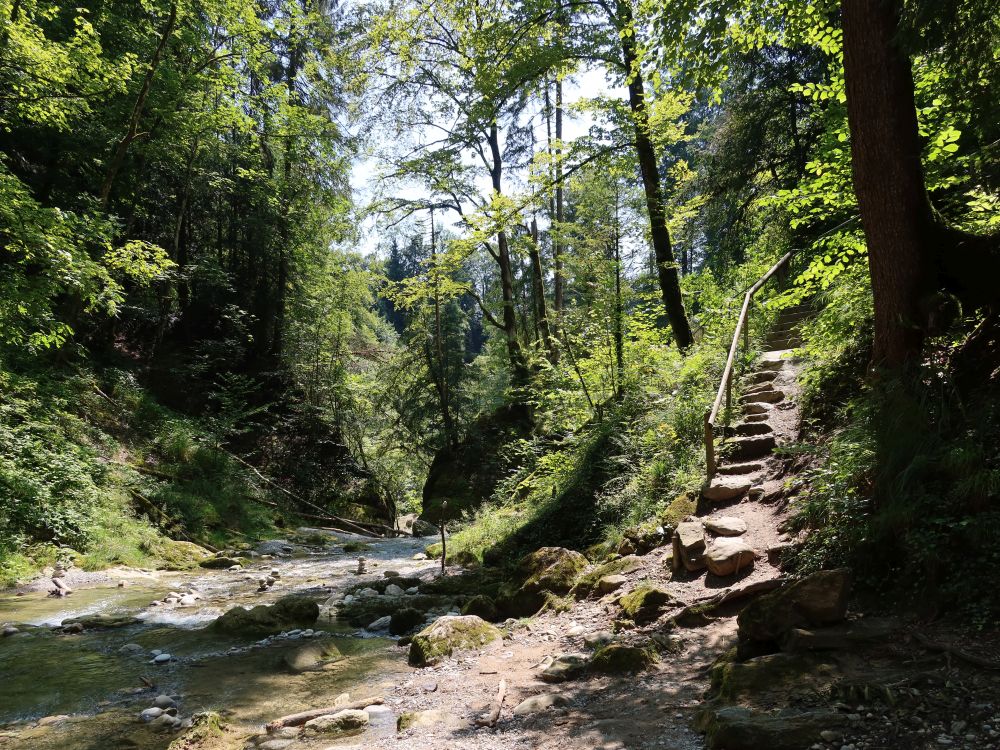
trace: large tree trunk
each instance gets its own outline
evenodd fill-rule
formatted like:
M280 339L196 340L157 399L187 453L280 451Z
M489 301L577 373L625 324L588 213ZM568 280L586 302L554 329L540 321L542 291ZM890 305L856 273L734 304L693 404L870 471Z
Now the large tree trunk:
M935 234L936 222L925 187L914 99L912 74L908 57L895 45L898 17L896 3L876 0L842 0L842 14L847 105L851 137L854 185L866 238L875 307L874 365L895 369L919 357L924 335L920 308L933 284L932 251L928 244Z
M544 282L539 243L537 222L533 219L531 225L531 239L529 245L529 252L532 274L532 301L534 309L535 319L545 350L547 358L553 363L557 362L554 344L551 334L548 318L544 287Z
M909 56L896 44L901 3L897 0L841 0L848 118L851 136L854 185L866 238L875 307L874 365L898 370L919 357L933 306L931 296L941 288L949 289L969 308L996 304L999 295L995 280L1000 271L999 238L973 235L948 227L935 212L927 192L921 161L921 147L914 96L914 86Z
M563 95L562 82L557 77L555 85L556 89L555 100L555 135L557 146L555 152L556 156L555 165L556 173L555 218L558 225L564 221L564 190L562 173L561 156L562 152L561 145L563 134ZM557 326L564 306L564 287L562 253L562 244L557 242L553 244L554 286L554 297L553 302Z
M656 262L659 285L668 320L679 348L685 350L693 344L693 337L683 304L677 265L673 252L666 217L656 154L650 135L649 118L645 103L644 86L636 52L632 12L629 0L620 0L617 5L618 18L614 20L618 28L625 32L621 36L624 69L628 82L629 103L633 121L636 154L640 167L650 224L650 231Z

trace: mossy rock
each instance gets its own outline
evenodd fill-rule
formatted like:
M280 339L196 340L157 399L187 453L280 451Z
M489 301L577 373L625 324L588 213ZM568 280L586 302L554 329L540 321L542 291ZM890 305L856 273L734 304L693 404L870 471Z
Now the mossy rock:
M722 659L712 667L710 694L723 700L730 701L752 696L756 698L766 695L778 698L784 695L800 695L805 692L825 692L839 677L839 671L833 661L815 654L792 654L778 653L755 658L742 662Z
M640 624L648 623L657 619L664 610L666 605L672 601L673 597L664 589L646 584L643 584L619 599L619 605L621 609L621 618Z
M764 747L770 750L799 750L813 746L821 740L821 732L845 726L846 720L842 714L829 709L784 709L774 712L762 712L736 706L715 707L710 705L696 716L696 728L705 734L707 747L713 750L759 750Z
M560 547L543 547L523 557L518 563L517 572L523 582L520 590L528 593L549 591L556 594L566 594L571 590L578 576L587 566L587 559L580 553Z
M308 627L314 624L319 616L319 606L314 600L300 596L286 596L271 605L259 605L248 610L242 607L234 607L215 620L210 627L216 631L238 635L255 636L276 634L288 629Z
M449 657L456 651L478 649L503 637L497 628L478 617L470 616L445 616L440 618L412 638L409 653L409 663L413 666L421 667L434 665Z
M108 629L128 626L140 621L137 618L121 614L117 615L104 613L95 613L61 621L61 627L66 627L75 624L81 624L86 630L95 629Z
M384 595L386 588L390 585L395 585L404 590L414 587L420 586L423 582L420 578L414 577L392 576L394 577L385 578L369 581L364 581L353 585L346 589L347 593L354 594L359 591L368 588L373 589Z
M583 599L595 592L600 579L606 576L634 573L642 568L641 560L635 556L625 556L599 565L578 578L571 592L578 599Z
M424 612L418 609L411 607L405 607L398 610L392 614L389 629L391 635L401 636L407 634L420 625L424 623Z
M425 547L424 551L429 559L440 559L443 552L443 547L442 543L438 542Z
M213 553L206 549L192 542L164 539L152 553L160 562L159 569L171 571L181 571L193 569L199 565L202 561L213 557Z
M477 595L468 601L463 607L461 611L462 615L472 615L477 616L489 622L494 622L499 619L498 610L495 602L490 597L483 595Z
M372 622L382 617L393 614L400 609L401 602L405 601L406 606L422 612L426 612L433 609L448 608L464 603L464 597L435 595L423 595L408 596L405 600L393 597L356 597L351 603L342 603L337 606L337 619L356 626L365 627Z
M478 567L482 564L479 559L475 554L468 550L460 550L456 552L448 555L447 563L460 566L464 568L474 568Z
M223 734L224 728L220 715L214 711L195 713L192 719L192 726L171 742L166 750L197 750Z
M202 560L199 564L200 567L207 569L228 569L234 566L244 566L249 562L243 558L237 558L222 556Z
M697 509L697 499L687 494L682 494L675 498L668 506L658 517L659 523L664 529L669 537L680 523L687 517L695 514Z
M589 663L588 668L591 672L602 674L621 674L642 672L657 661L656 654L652 650L640 647L612 643L599 649L594 655Z

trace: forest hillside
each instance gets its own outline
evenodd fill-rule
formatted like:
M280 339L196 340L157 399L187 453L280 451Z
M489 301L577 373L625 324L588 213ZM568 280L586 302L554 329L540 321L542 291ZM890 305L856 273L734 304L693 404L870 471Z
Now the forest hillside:
M996 668L1000 591L990 582L1000 560L1000 20L990 4L966 0L594 1L480 0L80 0L74 4L0 0L0 589L0 620L17 635L7 668L24 668L36 627L73 637L78 617L100 611L147 649L145 626L281 637L317 620L292 606L243 631L222 601L272 603L280 588L319 599L348 662L364 650L346 629L402 638L322 690L298 666L287 704L256 705L233 685L231 725L217 742L266 744L247 732L304 700L384 675L403 685L401 653L416 667L464 670L434 650L437 636L477 648L526 630L501 684L496 715L477 725L514 747L558 747L573 734L503 716L507 686L526 702L539 685L592 676L600 691L544 699L578 728L613 719L596 708L641 695L608 675L673 672L671 684L641 687L645 706L690 682L706 692L673 720L583 732L585 747L842 747L994 746L1000 722L987 708L888 735L771 689L782 680L802 690L829 625L851 657L895 639L987 672ZM408 733L401 710L432 709L366 689L353 719L327 720L321 736L377 725L382 698L401 723L384 746L477 746L452 719L473 711L445 690L428 738ZM69 741L36 721L48 713L92 717L110 688L94 687L0 712L14 743ZM836 682L814 690L847 706L865 683L918 689L913 673L871 673L884 654L864 652L867 665L835 659ZM945 702L998 686L974 673L954 675ZM164 703L163 731L216 732ZM112 583L142 593L142 607L84 591ZM482 693L493 693L502 661L463 675ZM746 665L808 651L779 678ZM766 729L766 707L820 713ZM118 736L83 720L79 744ZM573 653L547 653L552 638L575 638ZM202 694L177 677L176 693ZM311 749L307 732L285 738ZM168 746L144 735L135 747Z

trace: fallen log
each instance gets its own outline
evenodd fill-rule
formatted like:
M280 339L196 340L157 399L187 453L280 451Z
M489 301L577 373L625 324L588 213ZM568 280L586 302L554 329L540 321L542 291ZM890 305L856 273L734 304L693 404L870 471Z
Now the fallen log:
M495 726L499 719L506 693L506 683L505 679L501 679L499 684L498 693L491 710L490 714L486 717L476 719L475 724L480 727L491 727Z
M383 705L384 699L380 696L352 701L341 704L318 709L314 709L285 716L268 723L265 728L267 733L272 733L280 728L300 726L311 720L321 716L333 714L350 709L361 709L373 705Z

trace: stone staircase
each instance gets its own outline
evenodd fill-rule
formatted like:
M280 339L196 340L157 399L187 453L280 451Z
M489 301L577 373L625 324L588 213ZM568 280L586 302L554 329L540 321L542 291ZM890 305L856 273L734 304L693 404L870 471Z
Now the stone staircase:
M742 395L739 401L740 421L727 428L719 449L720 460L715 476L703 485L698 515L680 524L673 540L673 569L676 577L692 577L707 569L710 578L763 579L777 577L781 573L772 563L774 550L788 542L779 532L774 506L766 502L781 491L780 467L773 453L776 447L796 439L799 425L798 392L799 360L793 356L795 347L801 344L799 326L813 311L807 303L781 311L765 342L766 351L759 357L753 370L742 377Z

